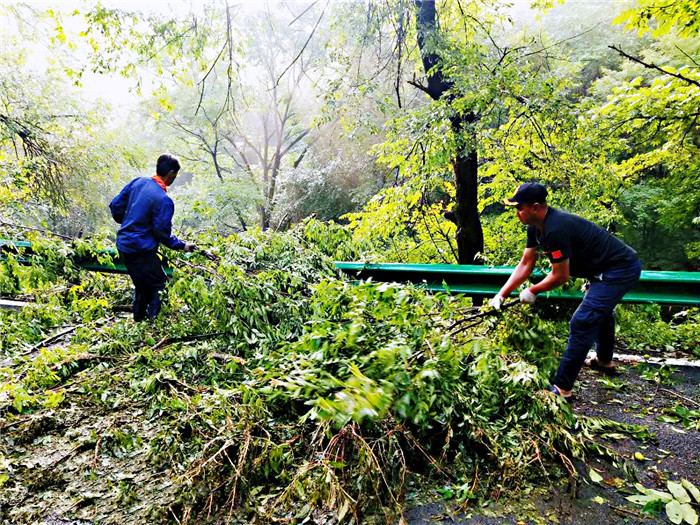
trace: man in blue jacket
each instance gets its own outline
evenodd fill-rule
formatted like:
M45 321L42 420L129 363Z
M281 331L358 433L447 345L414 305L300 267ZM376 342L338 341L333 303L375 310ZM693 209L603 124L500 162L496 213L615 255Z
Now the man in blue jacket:
M152 177L139 177L128 183L109 205L114 220L121 225L117 235L117 247L135 287L133 310L134 321L139 321L145 318L154 319L159 313L161 306L161 292L165 289L166 276L157 251L160 243L173 250L192 251L197 248L195 244L182 241L171 233L174 204L172 200L167 194L167 187L173 183L180 169L179 161L171 155L163 154L157 159L156 174Z

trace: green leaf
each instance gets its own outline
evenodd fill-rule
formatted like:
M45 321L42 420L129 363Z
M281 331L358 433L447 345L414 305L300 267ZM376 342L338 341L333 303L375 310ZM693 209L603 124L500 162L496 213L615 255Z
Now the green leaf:
M651 501L644 505L642 512L646 514L661 514L664 509L665 504L662 500L658 499L657 500Z
M687 492L680 483L677 483L672 481L668 481L667 486L669 490L673 495L676 500L681 503L688 503L691 501L689 496Z
M689 481L685 479L681 480L681 484L693 497L697 503L700 503L700 489L699 489Z
M681 511L683 516L683 520L689 525L697 525L699 520L697 512L693 509L689 503L685 503L681 505Z
M661 499L654 495L633 495L631 496L627 496L626 499L631 502L640 505L645 505L651 502L660 500Z
M599 474L593 469L591 468L589 471L589 476L592 482L595 483L599 483L603 481L603 477Z
M673 524L679 525L683 520L683 510L680 503L676 500L672 500L666 504L666 512L669 519Z
M653 496L666 502L671 501L673 498L671 494L653 489L647 489L646 494Z

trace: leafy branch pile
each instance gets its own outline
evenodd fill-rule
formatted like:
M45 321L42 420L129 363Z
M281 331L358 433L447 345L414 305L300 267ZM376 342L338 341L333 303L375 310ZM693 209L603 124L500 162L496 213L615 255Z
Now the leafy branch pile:
M0 520L30 521L51 513L108 523L174 520L180 522L305 520L366 521L371 516L396 517L407 503L407 483L414 478L462 486L468 499L497 500L505 490L516 490L532 479L577 476L572 460L588 453L613 455L595 436L613 430L649 440L642 428L575 416L561 401L542 390L556 363L555 348L564 347L556 326L523 310L487 320L481 327L451 335L453 323L471 310L470 300L394 284L349 283L338 276L330 260L316 244L323 232L313 223L284 234L244 234L223 240L209 239L210 250L221 257L216 264L198 255L168 254L175 269L161 315L153 324L135 323L119 309L131 300L128 277L81 272L70 261L75 251L102 248L102 244L75 246L33 237L36 252L50 263L20 266L12 253L0 265L1 294L34 300L35 305L16 311L2 310L0 348Z

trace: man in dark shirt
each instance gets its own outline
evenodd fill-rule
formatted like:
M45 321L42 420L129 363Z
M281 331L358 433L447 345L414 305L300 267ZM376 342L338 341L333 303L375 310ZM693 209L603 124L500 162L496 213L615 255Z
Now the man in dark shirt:
M165 287L166 277L157 251L160 243L174 250L194 251L196 244L181 241L171 233L171 226L174 209L174 203L167 194L167 187L173 183L180 169L179 161L173 156L165 154L157 159L156 174L152 177L139 177L128 183L109 205L114 220L121 225L117 235L117 248L135 287L133 310L134 320L139 321L147 317L151 320L158 315L161 305L161 293Z
M520 186L513 198L504 200L504 204L515 207L519 221L528 226L526 247L521 260L506 283L489 304L498 309L509 294L529 278L536 262L538 248L542 249L552 263L552 270L542 281L520 292L520 302L531 304L535 302L537 294L555 289L568 281L570 275L589 279L591 284L582 302L571 319L567 347L550 390L559 396L570 397L575 380L592 345L596 343L596 357L586 361L587 366L608 374L614 373L613 357L615 326L614 309L624 295L636 285L641 273L641 265L634 250L602 228L578 216L547 206L547 189L539 183L527 183Z

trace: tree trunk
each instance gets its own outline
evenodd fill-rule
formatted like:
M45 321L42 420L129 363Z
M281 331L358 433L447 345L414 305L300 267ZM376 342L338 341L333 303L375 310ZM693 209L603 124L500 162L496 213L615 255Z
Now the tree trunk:
M457 226L456 238L458 249L458 264L480 264L475 255L483 251L483 235L478 210L478 158L475 146L462 138L468 125L476 121L478 117L474 112L454 116L450 119L452 131L457 138L458 150L452 162L455 179L456 197L453 220ZM433 51L436 35L435 0L415 0L418 8L417 21L417 39L428 81L427 92L434 101L442 98L452 85L444 78L440 67L438 55Z
M470 151L458 155L453 162L453 170L455 175L456 197L456 203L454 209L455 221L458 228L456 235L458 251L458 264L481 264L476 258L477 254L483 251L483 236L478 209L478 160L476 151Z
M270 225L270 219L269 214L267 208L263 205L258 205L257 208L260 219L260 226L262 231L266 231Z

